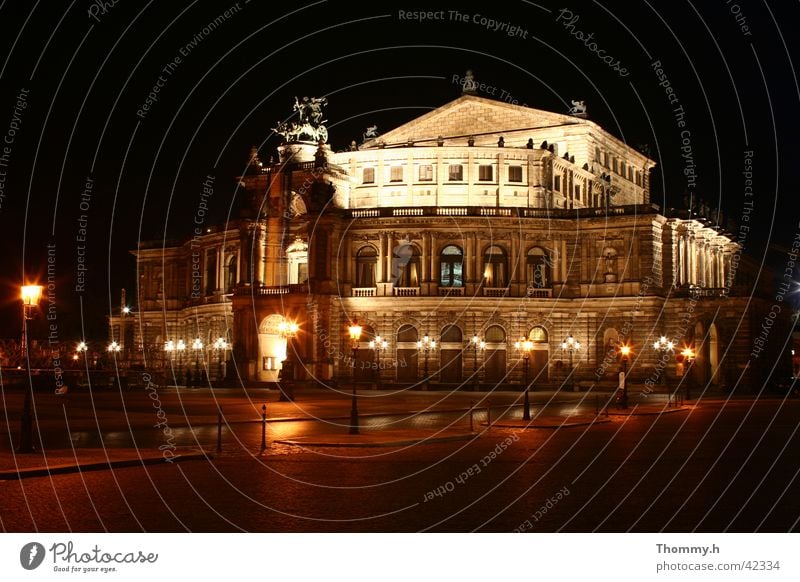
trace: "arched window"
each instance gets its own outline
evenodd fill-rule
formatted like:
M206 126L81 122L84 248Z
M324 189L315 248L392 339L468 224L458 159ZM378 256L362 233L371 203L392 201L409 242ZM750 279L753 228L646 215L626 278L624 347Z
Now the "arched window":
M463 335L461 330L458 326L454 325L449 325L442 330L441 339L441 344L448 343L459 343L463 340Z
M448 245L441 251L440 258L440 286L445 287L463 287L463 253L462 249L454 245Z
M376 279L377 251L371 246L365 246L358 251L356 258L356 277L355 286L363 288L375 287Z
M484 284L488 287L505 287L508 285L507 274L508 259L504 249L496 244L487 248L484 257Z
M392 274L392 280L396 287L419 287L420 283L420 254L418 248L407 241L403 241L393 249Z
M485 341L488 343L502 343L506 341L506 335L505 331L501 326L497 325L492 325L486 330L485 337Z
M532 328L529 334L529 338L531 342L538 343L546 343L548 340L548 335L545 327L537 326Z
M415 327L408 325L402 325L398 331L397 338L397 342L400 343L404 342L415 343L418 339L418 333Z
M225 293L231 293L236 285L237 271L237 262L238 258L234 253L228 259L225 269Z
M526 274L529 287L538 288L546 288L551 286L551 261L550 257L545 250L539 247L534 247L529 250L527 254L526 265Z
M206 252L206 284L205 295L213 295L217 287L217 249L211 249Z

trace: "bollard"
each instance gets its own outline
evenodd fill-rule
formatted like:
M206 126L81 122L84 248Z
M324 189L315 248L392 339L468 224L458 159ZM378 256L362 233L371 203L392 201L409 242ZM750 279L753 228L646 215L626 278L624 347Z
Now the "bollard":
M266 405L262 405L262 433L261 450L262 452L266 450Z
M222 449L222 412L221 408L218 409L217 438L217 445L216 449L217 453L221 453Z
M474 425L473 416L474 408L476 403L473 401L471 401L470 404L469 420L469 424L470 432L474 432Z

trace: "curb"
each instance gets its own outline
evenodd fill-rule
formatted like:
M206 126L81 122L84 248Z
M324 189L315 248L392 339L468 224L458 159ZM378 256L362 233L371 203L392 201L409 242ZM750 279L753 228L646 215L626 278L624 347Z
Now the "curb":
M490 427L507 428L532 429L552 429L567 428L585 426L591 426L597 424L608 423L612 421L609 419L602 418L598 416L597 418L589 421L569 422L558 424L535 424L532 422L525 424L525 421L516 421L513 423L507 421L493 422ZM486 422L481 425L487 426Z
M671 408L662 410L650 411L643 411L637 412L635 408L628 412L608 412L608 416L639 416L658 415L688 411L695 407L684 406L677 408Z
M198 453L192 453L178 456L168 459L162 456L138 459L128 459L97 462L74 465L70 464L65 464L48 467L38 467L23 469L16 471L0 471L0 481L18 480L29 478L71 473L107 470L117 468L124 468L198 460L210 460L214 458L211 454Z
M469 440L478 437L479 433L465 433L463 434L428 438L422 437L398 440L374 441L369 441L331 440L324 441L318 440L311 440L283 439L272 441L275 443L304 447L345 447L349 448L362 447L390 447L407 446L417 444L424 444L465 440ZM357 435L357 438L364 435Z

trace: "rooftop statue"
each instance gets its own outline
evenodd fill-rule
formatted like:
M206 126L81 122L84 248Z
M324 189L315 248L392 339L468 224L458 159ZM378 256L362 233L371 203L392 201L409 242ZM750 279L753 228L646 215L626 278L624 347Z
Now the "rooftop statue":
M323 124L327 122L321 109L328 104L326 96L321 98L304 96L301 101L297 96L292 109L299 114L297 120L279 122L273 131L283 136L285 142L306 141L316 143L323 141L327 142L328 136L327 129Z

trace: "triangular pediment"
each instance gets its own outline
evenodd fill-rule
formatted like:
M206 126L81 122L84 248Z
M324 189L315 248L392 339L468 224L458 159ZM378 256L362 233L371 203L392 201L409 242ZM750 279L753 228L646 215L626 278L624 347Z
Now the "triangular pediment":
M592 123L580 118L502 102L470 94L464 94L459 98L383 134L376 139L365 142L362 147L376 147L380 142L388 146L414 142L434 141L440 136L446 139L473 135L483 136L484 140L489 136L498 136L525 129L532 129Z

